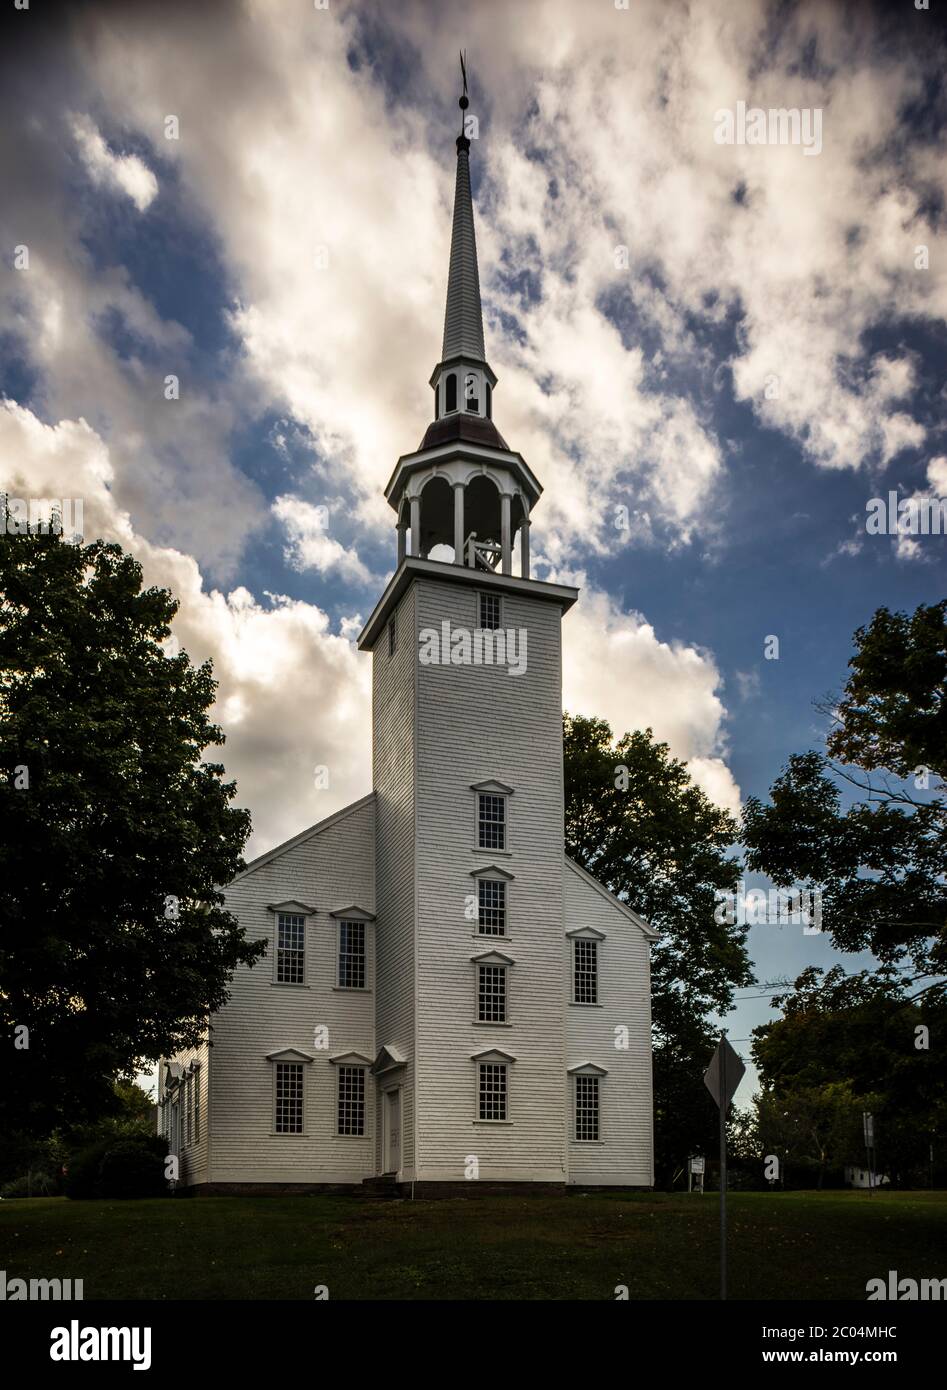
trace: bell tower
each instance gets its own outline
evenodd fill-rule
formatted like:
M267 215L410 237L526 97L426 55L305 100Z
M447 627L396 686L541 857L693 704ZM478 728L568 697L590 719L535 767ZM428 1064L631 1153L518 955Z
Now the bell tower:
M577 589L530 576L530 518L543 490L522 456L510 448L493 421L496 376L486 360L469 165L471 141L463 132L456 140L455 200L441 357L431 376L434 415L417 450L400 457L384 492L397 518L397 567L359 638L359 648L372 652L377 982L375 1002L378 1172L397 1162L401 1180L463 1182L473 1167L484 1180L564 1182L567 1174L563 784L560 620L577 598ZM466 71L460 110L467 107Z

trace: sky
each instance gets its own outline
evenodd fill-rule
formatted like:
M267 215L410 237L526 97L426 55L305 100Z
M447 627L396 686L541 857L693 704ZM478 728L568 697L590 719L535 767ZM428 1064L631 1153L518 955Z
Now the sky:
M854 632L880 605L907 610L944 597L944 537L867 532L871 498L947 496L947 243L944 233L947 144L943 19L916 5L579 0L373 4L295 0L131 6L93 2L6 11L0 66L0 486L14 496L82 497L85 535L117 540L181 600L174 637L195 662L214 661L225 767L254 819L249 856L275 845L370 789L370 659L353 642L395 566L395 527L382 490L399 455L416 449L431 418L430 372L440 356L455 166L459 48L466 48L475 128L471 156L488 359L498 376L493 419L545 487L530 530L534 577L580 585L580 601L564 620L564 707L608 719L615 732L650 726L715 801L736 813L747 795L764 795L791 753L822 745L826 724L814 704L843 685ZM760 982L793 978L808 964L866 965L798 927L754 926L748 941ZM736 135L741 105L801 113L799 143L726 142L728 112ZM769 989L745 989L725 1025L745 1055L751 1028L771 1016Z

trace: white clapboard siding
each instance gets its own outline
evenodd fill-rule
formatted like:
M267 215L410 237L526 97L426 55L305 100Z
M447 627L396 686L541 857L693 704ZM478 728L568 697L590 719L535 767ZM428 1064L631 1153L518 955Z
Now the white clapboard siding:
M172 1133L167 1152L176 1156L179 1164L178 1181L183 1187L206 1182L209 1161L210 1131L208 1110L209 1062L209 1049L205 1043L198 1047L184 1050L171 1059L187 1071L195 1061L198 1065L199 1084L197 1092L197 1106L192 1108L191 1143L187 1142L186 1114L187 1110L185 1086L179 1086L174 1093L174 1102L167 1101L166 1106L176 1102L181 1108L182 1124L177 1134ZM163 1136L165 1107L158 1105L157 1132ZM159 1067L159 1097L163 1092L164 1075L167 1062L162 1058Z
M394 1047L407 1063L384 1077L381 1086L401 1085L401 1177L407 1181L415 1176L415 1010L416 970L415 943L415 742L417 658L415 589L409 588L396 609L396 641L394 653L389 656L389 632L384 628L373 650L373 780L376 802L376 836L378 903L378 971L382 986L377 996L375 1024L377 1048ZM379 1173L384 1167L381 1127L379 1122L375 1164ZM383 1113L380 1094L377 1099L378 1113Z
M353 1052L374 1058L375 927L367 924L368 988L364 993L337 990L337 923L330 913L355 905L374 913L374 800L371 794L251 865L227 890L226 901L253 939L266 938L271 949L253 968L237 968L228 1004L213 1018L210 1100L213 1119L212 1156L208 1179L212 1183L284 1183L355 1182L374 1173L374 1111L371 1077L366 1077L367 1125L364 1139L338 1136L336 1070L329 1057ZM275 984L275 915L267 905L293 900L317 910L307 920L305 986ZM267 1055L290 1047L313 1059L304 1066L304 1133L298 1136L274 1133L274 1068ZM328 1028L328 1049L316 1048L316 1028Z
M513 677L506 667L418 665L417 882L418 960L418 1177L425 1180L462 1181L469 1155L477 1156L481 1180L566 1181L566 1144L563 1093L565 1034L562 1000L564 965L562 893L563 791L559 604L507 591L502 598L502 626L527 631L527 670ZM466 896L477 891L471 869L495 862L515 876L508 889L509 940L476 936L476 923L465 918ZM416 583L419 628L439 629L442 618L471 630L479 627L477 588L425 578ZM495 948L516 960L508 972L510 1026L476 1024L476 969L470 957ZM496 1047L517 1057L509 1072L509 1125L478 1122L477 1068L470 1054ZM515 789L509 800L509 857L475 849L477 797L471 786L492 779Z
M631 1185L650 1186L653 1182L653 1154L650 983L650 954L647 934L615 899L571 861L565 860L565 931L591 928L606 935L598 947L598 1006L572 1004L571 953L566 989L568 1067L589 1062L608 1071L600 1082L600 1143L575 1142L574 1080L568 1079L569 1182L580 1184ZM628 1050L614 1046L618 1028L628 1028Z

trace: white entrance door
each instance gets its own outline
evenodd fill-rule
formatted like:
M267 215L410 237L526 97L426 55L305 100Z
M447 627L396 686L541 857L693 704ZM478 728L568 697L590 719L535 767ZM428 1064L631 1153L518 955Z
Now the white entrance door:
M385 1093L385 1131L385 1140L384 1171L390 1173L399 1171L401 1167L401 1089L395 1089Z

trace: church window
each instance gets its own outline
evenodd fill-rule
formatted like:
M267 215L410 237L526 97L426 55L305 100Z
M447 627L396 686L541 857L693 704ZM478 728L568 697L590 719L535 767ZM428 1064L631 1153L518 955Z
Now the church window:
M446 378L445 391L445 412L449 413L457 410L457 378L455 373L449 373Z
M305 920L303 915L279 913L277 917L277 969L276 978L278 983L299 984L304 982L304 964L305 960L304 941Z
M575 1080L575 1139L579 1142L595 1142L599 1140L600 1126L599 1077L592 1075L576 1075Z
M365 1136L365 1071L363 1067L342 1065L338 1069L338 1134L344 1136Z
M478 378L474 373L468 373L465 378L464 388L465 402L465 408L468 412L475 413L479 413Z
M478 797L478 848L506 850L506 798L502 795L480 793Z
M598 1000L598 974L597 941L579 938L573 942L573 999L575 1003L586 1004L596 1004Z
M478 884L478 927L480 935L506 936L506 883L501 880L479 879Z
M501 601L499 595L490 593L480 593L479 598L479 628L487 630L498 630L501 625Z
M439 385L435 385L434 390L434 417L436 421L439 417L439 402L440 396L439 389Z
M190 1075L185 1082L186 1092L186 1145L190 1146L193 1141L193 1080Z
M276 1064L275 1110L275 1128L277 1133L303 1133L303 1064L280 1062Z
M507 1001L506 966L481 963L478 968L478 1021L492 1023L505 1023L507 1019Z
M338 985L343 988L364 989L366 982L365 922L342 920L339 923L339 954Z
M195 1143L200 1143L200 1072L196 1071L193 1076L194 1092L194 1139Z
M507 1077L508 1069L505 1063L480 1063L479 1068L479 1120L484 1121L506 1121L508 1096Z
M492 419L492 388L488 381L485 386L485 396L486 412L487 418Z

